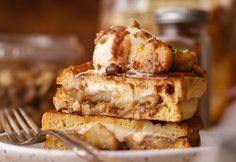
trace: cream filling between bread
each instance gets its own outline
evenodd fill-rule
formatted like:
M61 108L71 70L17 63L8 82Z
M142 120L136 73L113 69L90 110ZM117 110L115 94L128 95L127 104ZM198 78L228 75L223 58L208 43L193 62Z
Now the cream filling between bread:
M93 122L91 123L85 124L80 126L80 127L75 130L74 131L82 135L86 133L89 129L97 125L97 124L101 124L108 130L113 133L117 140L121 142L124 142L125 137L131 136L135 142L136 141L138 143L142 142L143 140L146 136L159 137L172 138L170 139L177 138L179 137L170 137L160 133L156 132L155 132L151 129L145 130L144 131L145 127L141 130L137 131L130 129L121 128L121 127L110 124L99 122Z
M118 107L126 105L133 105L136 103L135 102L143 100L149 98L155 94L156 92L156 87L159 85L165 85L169 84L164 81L163 81L158 84L153 83L153 82L149 84L146 84L147 88L140 88L139 85L135 85L140 83L138 83L129 81L129 79L125 82L119 83L115 81L105 81L97 79L85 79L86 86L84 90L84 94L85 96L89 96L93 99L95 99L94 102L96 102L96 98L98 98L98 96L102 96L103 99L105 97L107 101L113 103ZM182 93L183 92L179 92L182 88L180 82L176 82L172 85L174 85L174 90L176 92L172 95L167 94L166 91L162 90L157 94L162 98L165 103L169 103L169 102L177 104L181 97ZM105 95L104 97L101 95ZM97 100L101 100L100 98Z

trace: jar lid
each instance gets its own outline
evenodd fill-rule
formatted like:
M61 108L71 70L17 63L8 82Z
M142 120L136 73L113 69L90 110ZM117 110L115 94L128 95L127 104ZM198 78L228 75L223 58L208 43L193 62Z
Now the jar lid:
M181 8L160 8L156 10L156 19L158 23L187 23L191 22L206 23L208 19L208 14L206 11L199 9Z

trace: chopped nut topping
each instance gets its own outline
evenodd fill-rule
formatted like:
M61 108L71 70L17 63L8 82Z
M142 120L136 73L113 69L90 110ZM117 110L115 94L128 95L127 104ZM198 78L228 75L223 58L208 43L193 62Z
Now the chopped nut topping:
M97 45L102 37L106 34L105 33L104 31L100 31L99 34L98 32L94 41L95 45Z
M109 65L106 69L106 73L109 75L117 75L122 73L122 69L117 65L113 63Z
M139 29L141 29L140 25L136 20L132 18L130 21L130 25L131 27L135 27Z

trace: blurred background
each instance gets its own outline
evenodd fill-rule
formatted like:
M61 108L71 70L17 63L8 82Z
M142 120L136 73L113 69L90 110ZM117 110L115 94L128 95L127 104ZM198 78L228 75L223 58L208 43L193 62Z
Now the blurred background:
M36 114L35 117L39 121L41 117L38 112L43 112L52 106L52 97L55 91L55 79L57 75L63 68L72 64L79 64L83 62L91 60L94 47L94 39L98 31L102 30L106 30L112 25L128 25L130 18L134 18L138 20L143 28L155 34L170 45L180 48L189 48L198 52L200 62L207 70L209 74L209 91L202 100L200 110L204 117L205 122L211 125L219 122L230 103L235 99L236 91L236 0L99 0L90 0L86 1L78 0L72 0L68 1L62 0L0 0L0 7L0 107L16 106L21 106L31 113Z

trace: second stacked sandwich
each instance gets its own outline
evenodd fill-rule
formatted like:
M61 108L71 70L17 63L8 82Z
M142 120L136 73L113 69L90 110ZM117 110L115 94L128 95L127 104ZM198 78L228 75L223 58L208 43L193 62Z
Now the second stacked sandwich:
M196 113L198 102L198 98L202 96L207 86L207 76L203 69L197 65L196 55L192 52L187 50L183 51L174 50L140 27L136 21L131 21L130 27L117 26L111 27L107 33L101 32L97 35L95 42L95 48L93 57L93 61L79 66L72 66L64 70L59 76L57 80L59 87L53 100L56 110L45 113L42 120L42 129L58 129L70 133L72 132L85 141L101 149L154 149L177 148L185 148L198 145L200 140L199 135L199 131L203 126L200 118ZM52 137L48 137L45 147L61 149L65 147Z

